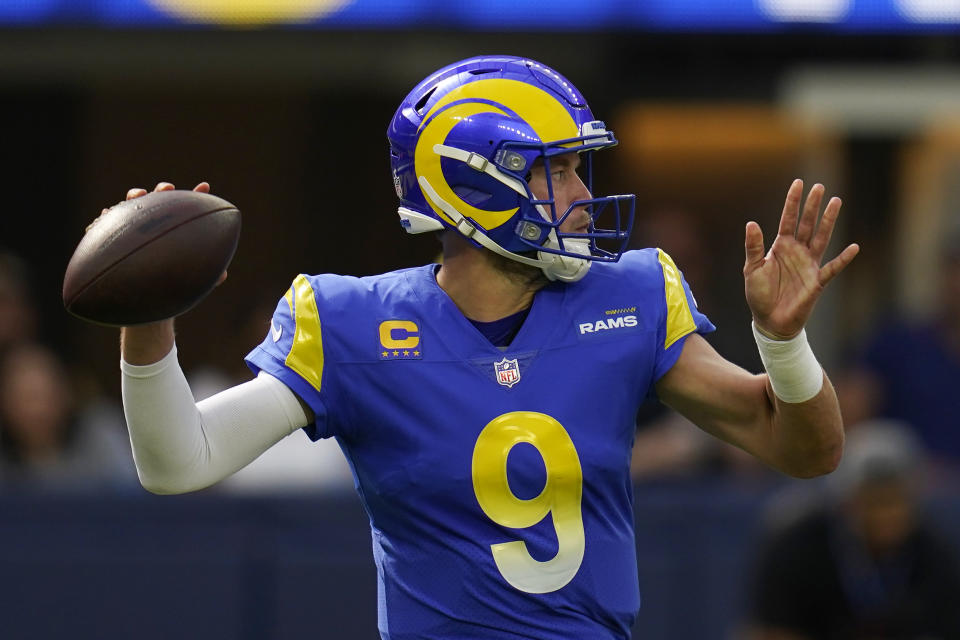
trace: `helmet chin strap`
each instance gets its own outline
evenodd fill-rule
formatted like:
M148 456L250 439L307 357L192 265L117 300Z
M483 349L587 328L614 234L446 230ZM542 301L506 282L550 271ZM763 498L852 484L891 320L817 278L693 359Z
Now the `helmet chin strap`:
M541 267L547 279L565 282L574 282L584 278L592 263L589 259L572 257L548 252L538 251L538 259L549 263L550 267ZM569 239L564 242L564 249L570 252L590 256L589 240L583 239ZM552 230L547 242L553 248L559 248L559 243L554 240L555 235Z
M548 279L552 281L574 282L584 278L590 267L591 261L584 258L577 258L541 251L537 251L537 258L531 258L506 250L487 236L483 231L474 225L450 204L440 197L424 176L420 176L418 181L425 195L453 221L457 229L461 234L497 254L521 263L540 268ZM570 251L583 255L590 255L588 240L565 240L565 245ZM548 241L552 248L559 248L559 243L556 238L555 232L551 231Z

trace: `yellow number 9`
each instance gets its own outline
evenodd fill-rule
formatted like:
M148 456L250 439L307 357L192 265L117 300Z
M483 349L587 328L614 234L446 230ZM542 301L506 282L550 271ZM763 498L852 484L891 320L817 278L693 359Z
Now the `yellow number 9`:
M562 588L575 576L583 560L585 541L581 508L582 488L582 470L574 444L566 431L558 421L548 415L526 411L503 414L488 423L479 435L473 452L472 475L475 494L484 513L497 524L513 528L525 528L535 525L551 512L558 542L558 551L555 557L547 561L537 561L528 553L525 542L519 540L490 545L494 561L503 578L515 588L528 593L548 593ZM539 495L529 500L518 499L511 490L507 477L507 458L513 447L520 443L528 443L534 446L543 458L546 474L545 486Z

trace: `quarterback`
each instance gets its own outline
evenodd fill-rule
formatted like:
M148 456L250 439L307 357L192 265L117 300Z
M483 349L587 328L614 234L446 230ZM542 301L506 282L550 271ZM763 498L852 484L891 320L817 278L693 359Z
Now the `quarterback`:
M701 335L715 328L699 310L678 266L660 249L625 251L634 216L634 196L592 194L592 155L618 142L566 77L535 61L504 55L463 60L433 73L406 97L389 125L390 159L402 227L409 233L437 232L443 243L443 262L375 276L298 275L280 298L264 339L246 358L256 378L195 405L177 361L173 320L121 330L123 404L142 485L156 493L180 493L209 486L241 468L277 441L302 427L314 439L335 437L354 471L356 487L369 516L379 587L379 628L383 639L516 639L627 638L639 606L629 466L635 415L643 399L654 395L706 430L792 476L811 477L834 470L843 450L843 430L835 392L806 341L803 327L825 285L855 258L856 244L820 266L841 206L835 197L822 210L824 188L791 184L778 231L768 251L755 221L745 226L745 293L766 374L754 375L721 358Z

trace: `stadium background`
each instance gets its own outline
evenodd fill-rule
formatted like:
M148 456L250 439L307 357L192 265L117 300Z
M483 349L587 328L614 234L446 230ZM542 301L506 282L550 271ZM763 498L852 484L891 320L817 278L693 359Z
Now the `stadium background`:
M243 379L242 355L264 335L270 309L297 272L368 274L432 260L438 248L433 238L407 237L396 222L384 131L401 97L424 75L449 62L480 53L509 53L537 58L568 75L617 134L622 146L599 157L600 191L638 193L637 246L661 245L676 257L707 313L722 330L711 340L725 356L757 371L740 277L743 223L756 218L771 238L790 178L820 181L846 201L838 241L860 241L864 252L821 302L809 334L828 370L845 366L869 331L891 312L920 316L935 306L937 241L958 227L960 139L960 3L900 0L601 2L420 1L8 0L0 6L0 126L4 158L0 244L27 262L41 336L66 360L81 400L118 398L116 331L84 324L64 313L59 298L63 269L87 222L133 187L169 180L186 189L202 179L244 211L244 230L228 281L179 323L180 358L186 370L214 369L227 379ZM363 638L374 635L376 599L366 520L356 500L344 495L203 492L193 497L158 498L133 489L93 494L6 491L0 494L0 590L6 637ZM762 512L783 480L692 475L644 480L636 488L642 608L637 638L720 638L733 636L743 620L743 595ZM930 498L940 523L960 537L960 512L954 492L942 489Z

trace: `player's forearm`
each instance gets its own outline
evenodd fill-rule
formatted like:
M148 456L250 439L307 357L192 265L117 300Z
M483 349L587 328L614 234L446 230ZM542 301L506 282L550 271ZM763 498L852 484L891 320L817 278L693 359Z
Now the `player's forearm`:
M170 319L159 322L122 328L120 341L121 347L121 355L124 361L133 365L145 365L158 362L170 352L174 345L174 319Z
M144 367L121 361L123 401L136 466L142 485L152 492L166 494L193 491L216 483L249 463L283 437L307 423L306 416L292 392L276 379L266 376L227 390L196 404L176 357L176 351L172 350L160 360Z
M697 350L697 345L705 345L699 340L691 340L691 358L682 362L683 370L671 371L656 391L662 400L706 431L754 455L768 465L788 475L806 478L828 473L836 466L842 448L843 436L835 395L827 379L814 397L800 403L788 403L775 396L766 374L755 375L719 358L704 357L709 351ZM685 375L700 376L707 384L697 385L694 394L678 393L669 383Z
M844 435L842 420L836 394L828 378L824 372L822 389L812 398L800 403L791 403L783 401L774 394L768 378L764 381L770 404L770 441L771 463L783 472L795 477L808 478L830 473L839 463L843 451Z
M812 477L831 472L839 463L843 447L843 427L837 397L831 384L808 343L805 330L790 339L774 339L764 333L754 323L753 330L760 356L766 370L763 390L771 410L771 427L768 448L777 467L789 474L798 477Z
M175 349L171 349L159 359L136 365L126 359L127 349L121 362L123 406L138 475L144 487L153 493L180 493L202 487L197 469L202 469L209 452L205 442L199 413L186 380L177 362Z

